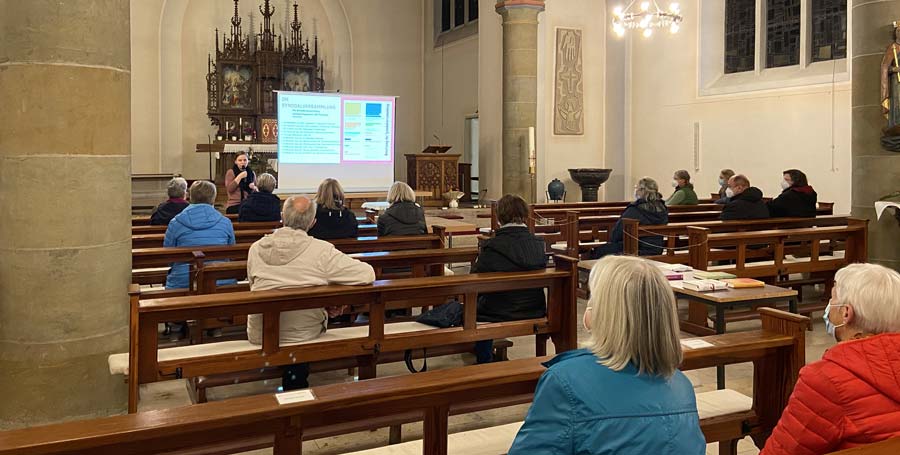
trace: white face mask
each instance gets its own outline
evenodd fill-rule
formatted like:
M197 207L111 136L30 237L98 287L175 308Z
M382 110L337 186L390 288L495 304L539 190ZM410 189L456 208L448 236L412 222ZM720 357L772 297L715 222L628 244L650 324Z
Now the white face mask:
M671 183L671 184L673 188L677 188L679 185L678 186L678 182L677 180L673 180Z
M786 190L790 188L792 185L791 183L785 180L782 180L781 182L781 186L782 190Z
M735 194L734 193L733 189L729 187L730 188L727 188L725 193L727 198L733 198Z

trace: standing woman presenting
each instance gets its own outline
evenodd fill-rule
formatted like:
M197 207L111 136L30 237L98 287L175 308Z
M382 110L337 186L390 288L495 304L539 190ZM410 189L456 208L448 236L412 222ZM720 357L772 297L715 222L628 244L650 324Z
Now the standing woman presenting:
M249 166L249 158L247 153L242 151L237 154L235 158L233 167L226 172L225 177L225 186L228 197L226 205L226 214L238 214L240 205L243 201L251 192L256 191L256 177L253 171Z

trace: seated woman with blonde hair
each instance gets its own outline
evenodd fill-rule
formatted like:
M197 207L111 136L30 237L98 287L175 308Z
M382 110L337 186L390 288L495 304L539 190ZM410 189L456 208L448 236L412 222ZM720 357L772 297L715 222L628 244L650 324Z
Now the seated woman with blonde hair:
M851 264L837 272L831 298L823 316L827 332L839 343L827 351L820 360L803 366L787 406L762 451L764 455L829 453L900 436L900 273L877 264Z
M589 282L591 297L583 320L591 335L586 348L562 353L545 364L548 368L539 381L530 410L509 451L509 455L534 454L609 454L705 455L706 445L700 426L692 383L677 369L682 357L674 295L669 283L657 267L639 258L623 256L609 256L598 262L591 271Z
M323 240L358 237L358 222L354 213L348 208L343 205L345 195L342 186L336 179L326 178L319 186L315 198L317 207L315 223L307 232L314 237Z
M424 210L415 200L415 193L409 185L403 182L397 181L390 188L386 199L391 205L378 217L377 230L379 236L402 235L419 235L427 233L427 229Z

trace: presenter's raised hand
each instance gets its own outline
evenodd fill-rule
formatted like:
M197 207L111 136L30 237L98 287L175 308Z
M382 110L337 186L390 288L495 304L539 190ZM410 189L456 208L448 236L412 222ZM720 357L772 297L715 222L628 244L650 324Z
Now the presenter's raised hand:
M247 172L246 170L239 173L239 174L235 176L235 180L238 181L240 181L247 177Z

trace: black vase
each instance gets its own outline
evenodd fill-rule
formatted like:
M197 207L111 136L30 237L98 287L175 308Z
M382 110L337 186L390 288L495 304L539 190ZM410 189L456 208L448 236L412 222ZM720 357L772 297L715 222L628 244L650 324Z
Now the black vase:
M563 182L556 178L554 178L548 185L547 190L550 200L562 200L565 194L565 186Z

